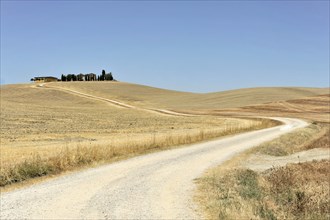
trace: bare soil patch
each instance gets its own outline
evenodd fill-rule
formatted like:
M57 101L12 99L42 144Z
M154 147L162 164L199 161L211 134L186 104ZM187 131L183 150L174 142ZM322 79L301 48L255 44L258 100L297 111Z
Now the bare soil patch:
M330 159L330 149L328 148L314 148L314 149L303 151L289 155L285 156L274 156L258 154L255 154L242 163L242 167L246 167L246 168L257 172L261 172L267 170L267 169L283 167L287 165L288 164L309 162L312 161L318 161L323 160Z

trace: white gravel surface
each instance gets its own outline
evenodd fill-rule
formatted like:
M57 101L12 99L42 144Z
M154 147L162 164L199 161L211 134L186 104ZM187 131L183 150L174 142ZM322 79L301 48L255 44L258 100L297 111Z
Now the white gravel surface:
M303 120L282 118L286 125L242 134L202 143L191 145L187 147L150 154L96 168L90 169L31 186L27 188L1 194L0 200L1 204L0 219L199 219L203 217L198 213L192 199L194 188L194 179L202 175L205 170L221 163L236 154L261 143L275 138L282 134L307 125Z
M242 162L242 166L247 168L258 172L262 172L268 169L281 167L286 165L289 163L301 163L305 162L314 161L314 160L318 161L326 159L330 160L330 152L329 148L315 148L309 150L298 152L297 153L285 156L275 156L265 155L261 154L253 155L246 161Z

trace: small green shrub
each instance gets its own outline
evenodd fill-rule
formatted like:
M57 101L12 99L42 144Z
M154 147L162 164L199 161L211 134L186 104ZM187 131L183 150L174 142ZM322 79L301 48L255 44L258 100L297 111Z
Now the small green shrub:
M256 215L261 217L263 219L271 220L275 220L277 219L272 210L268 209L269 208L265 205L263 204L259 204L261 205L257 206L257 213L255 213Z
M260 199L262 193L258 183L258 174L255 172L251 170L247 169L248 170L240 170L237 175L238 184L240 185L239 193L242 198L247 199L251 199L255 198L256 199Z

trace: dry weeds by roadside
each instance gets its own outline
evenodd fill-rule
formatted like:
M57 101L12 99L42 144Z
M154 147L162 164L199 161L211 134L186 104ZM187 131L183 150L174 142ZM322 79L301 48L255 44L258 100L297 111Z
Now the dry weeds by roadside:
M175 146L192 143L200 141L246 131L260 129L273 126L277 123L269 120L259 119L257 120L245 120L245 123L232 124L234 126L221 127L217 129L202 130L197 132L184 133L162 134L158 135L152 134L147 138L132 140L111 145L100 145L82 144L72 147L63 147L60 152L57 150L47 156L49 157L43 157L36 151L22 162L13 161L12 163L2 163L0 172L0 186L5 186L14 183L23 181L28 179L52 174L56 174L65 171L89 165L114 161L146 153L170 148Z
M269 170L261 174L248 169L235 169L223 176L216 174L200 180L202 186L203 193L207 194L207 206L204 207L210 219L327 219L330 217L329 206L330 205L329 184L330 162L327 160L295 164L290 164L284 167Z
M282 137L269 142L264 143L256 148L252 149L250 153L257 153L275 156L282 156L292 154L301 151L316 148L329 148L329 134L330 130L329 123L312 123L306 128L302 128L289 134L282 136Z
M208 218L217 219L330 219L330 197L329 193L330 173L330 160L315 161L296 164L289 164L283 167L273 168L260 173L242 167L240 161L244 161L253 154L258 153L273 155L285 155L314 148L329 148L329 123L312 123L309 127L304 128L283 136L277 139L250 150L217 168L211 170L203 177L198 180L198 185L199 191L196 198L202 206Z

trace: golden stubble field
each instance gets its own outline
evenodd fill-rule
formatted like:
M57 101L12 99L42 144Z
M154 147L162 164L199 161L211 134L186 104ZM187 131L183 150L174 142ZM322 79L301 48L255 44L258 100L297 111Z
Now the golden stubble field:
M139 106L149 108L160 108L185 111L194 110L217 110L227 108L233 108L260 104L281 101L296 99L325 94L329 94L329 88L311 88L289 87L267 87L240 89L220 92L208 93L193 93L168 90L146 86L123 82L69 82L67 83L51 83L47 85L58 88L72 89L81 92L105 98L115 99L134 106Z
M107 162L156 150L165 149L176 145L180 145L244 131L272 126L274 124L264 120L255 120L202 115L193 117L183 116L176 116L147 111L142 108L124 108L112 105L108 103L84 97L49 87L30 84L1 86L1 186L31 178L64 171L91 164ZM73 84L82 87L91 83L53 83L52 86L64 86ZM101 91L105 90L102 86L111 87L116 84L111 83L105 84L101 86L94 87L94 91L101 87ZM135 94L134 88L130 93ZM144 94L153 92L148 90ZM90 93L97 95L95 91Z
M330 96L329 91L326 94L318 95L283 101L267 102L269 103L251 105L245 106L238 108L232 108L215 110L197 111L188 111L196 114L198 113L203 114L223 116L233 116L237 115L242 116L242 115L249 116L266 116L270 117L274 116L281 117L289 117L300 118L310 121L330 123Z

